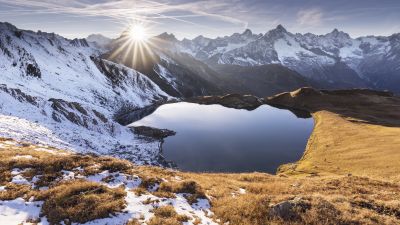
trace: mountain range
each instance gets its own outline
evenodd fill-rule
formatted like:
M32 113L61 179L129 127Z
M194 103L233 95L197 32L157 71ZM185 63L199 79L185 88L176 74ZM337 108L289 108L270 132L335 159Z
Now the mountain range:
M380 90L387 90L399 93L400 71L400 32L387 37L379 36L371 36L352 38L347 33L335 29L331 32L324 35L317 35L309 33L303 34L289 32L281 25L263 34L254 34L248 29L241 33L236 33L230 36L220 37L213 39L199 36L191 40L187 39L177 40L173 34L164 33L152 39L156 54L168 55L171 63L176 57L193 60L185 65L194 65L201 67L203 71L212 70L207 78L213 85L221 82L225 85L219 87L222 92L238 92L259 95L269 95L302 86L313 86L319 88L335 89L356 88L368 88ZM174 74L162 61L155 63L164 67L167 74ZM198 79L206 78L202 74ZM215 71L217 75L210 75ZM278 86L283 88L278 88L270 82ZM175 62L174 65L182 65ZM145 71L149 74L149 68ZM260 82L266 84L260 86ZM150 66L156 68L155 64ZM233 75L232 71L237 71ZM265 72L260 74L260 70Z
M241 34L237 33L227 37L212 39L205 38L201 36L191 40L176 41L179 51L188 53L199 60L203 61L212 67L216 65L237 65L247 67L265 65L278 64L295 71L320 87L329 88L341 88L364 87L375 89L386 89L399 93L400 55L400 32L387 37L377 36L372 36L352 38L347 33L335 29L326 35L317 35L309 33L303 34L294 34L287 31L281 24L264 34L253 34L249 29Z

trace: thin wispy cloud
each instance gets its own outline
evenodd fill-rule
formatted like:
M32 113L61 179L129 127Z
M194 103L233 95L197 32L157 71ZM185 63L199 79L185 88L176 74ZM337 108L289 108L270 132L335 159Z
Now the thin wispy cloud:
M181 3L172 1L167 3L153 1L139 0L134 1L128 0L111 1L111 0L99 3L91 3L74 0L70 1L60 0L46 0L42 1L24 0L18 0L12 1L4 0L0 0L1 3L14 7L14 9L8 10L0 14L6 13L10 14L16 12L24 14L60 14L77 15L81 17L106 17L115 19L123 23L134 20L149 23L160 23L159 20L167 19L194 25L201 25L187 19L199 16L210 17L234 24L238 24L247 25L247 22L230 16L219 13L213 13L229 6L227 2L219 1L200 1ZM187 12L187 15L166 15L173 12ZM23 9L16 8L15 6L23 7Z
M265 33L280 23L293 32L306 32L323 33L328 32L334 28L339 28L355 35L370 34L386 34L393 29L393 21L400 20L400 2L396 0L383 0L385 4L371 0L347 1L349 0L325 1L312 0L308 1L288 0L284 1L262 0L126 0L0 0L0 20L14 23L22 28L47 30L64 34L71 33L75 28L78 36L83 37L91 32L104 32L100 29L108 30L108 34L116 36L128 25L132 22L142 22L153 26L154 35L164 32L176 33L179 38L187 37L192 38L200 34L212 37L228 35L249 28L256 32ZM54 25L58 23L65 25L63 27Z
M313 9L308 9L300 10L297 14L297 21L300 25L309 26L318 26L322 24L323 22L323 13L321 9L317 8L311 8Z

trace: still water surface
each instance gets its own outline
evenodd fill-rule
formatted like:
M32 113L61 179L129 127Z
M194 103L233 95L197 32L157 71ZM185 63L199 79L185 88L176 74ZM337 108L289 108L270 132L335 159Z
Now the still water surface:
M313 128L313 119L297 118L292 112L264 105L252 111L232 109L217 105L203 105L182 102L162 105L156 111L140 120L133 123L129 126L147 126L172 130L178 133L174 136L166 138L163 147L163 154L166 159L175 163L179 169L186 171L213 172L250 172L257 171L275 173L277 168L283 164L299 160L302 155Z

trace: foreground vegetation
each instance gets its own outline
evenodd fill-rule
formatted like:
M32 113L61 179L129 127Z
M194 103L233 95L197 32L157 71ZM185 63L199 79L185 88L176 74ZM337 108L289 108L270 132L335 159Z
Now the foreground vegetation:
M128 214L125 224L180 224L187 222L194 224L207 224L207 222L193 214L185 214L172 204L162 204L167 199L176 199L184 193L185 201L193 207L202 199L208 199L211 203L211 210L207 215L211 221L222 224L228 222L232 224L383 224L400 224L400 183L347 175L343 176L323 176L293 177L270 175L261 173L239 174L217 174L187 173L154 167L135 166L129 162L113 158L74 154L51 148L20 143L7 139L1 139L0 157L0 186L4 186L4 190L0 192L0 199L4 201L20 198L30 201L42 202L40 218L30 218L30 222L36 223L45 218L52 224L84 223L96 219L113 217L124 213L129 205L126 194L130 194L136 198L142 198L140 204L150 206L151 215ZM112 185L123 176L131 176L137 185L126 183L119 185ZM89 178L105 171L110 171L110 175L104 177L99 181L94 181ZM16 175L26 179L26 183L16 182ZM19 175L15 174L16 168L20 171ZM68 171L74 171L74 176L70 175Z

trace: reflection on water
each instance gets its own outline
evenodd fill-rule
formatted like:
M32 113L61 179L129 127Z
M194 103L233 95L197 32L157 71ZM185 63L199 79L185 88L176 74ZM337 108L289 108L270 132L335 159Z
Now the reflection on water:
M233 172L245 172L260 171L274 173L279 165L299 160L305 148L309 136L313 127L313 120L297 118L294 114L287 110L279 109L266 105L252 111L232 109L217 105L201 105L190 103L174 103L161 106L155 112L139 121L132 123L131 126L148 126L173 130L177 132L176 136L166 138L163 147L163 154L167 160L175 162L180 169L188 171Z

